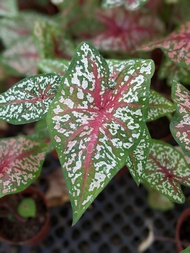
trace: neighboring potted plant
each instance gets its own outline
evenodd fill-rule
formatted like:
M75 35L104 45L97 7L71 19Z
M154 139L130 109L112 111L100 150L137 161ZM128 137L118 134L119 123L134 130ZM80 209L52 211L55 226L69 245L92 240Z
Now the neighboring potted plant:
M162 15L162 9L170 10L170 3L166 0L156 5L156 1L138 0L133 1L123 0L104 0L100 6L99 1L51 1L50 6L56 15L51 18L40 14L21 11L22 4L16 9L16 1L0 2L0 12L3 32L0 34L3 45L1 59L1 65L4 81L7 75L19 76L21 80L0 94L0 119L11 124L21 125L33 122L37 122L31 135L25 136L21 135L0 139L0 175L1 197L21 191L33 182L39 177L46 154L55 148L59 158L68 190L73 210L73 224L77 222L96 197L117 173L122 168L126 165L137 184L143 183L159 192L174 202L182 203L186 200L181 189L181 183L190 187L190 169L183 154L170 144L152 138L147 123L165 116L170 120L170 129L173 136L186 154L190 157L190 140L189 131L190 113L189 109L190 101L189 90L183 86L190 81L189 74L189 40L190 22L170 19L170 15ZM171 92L172 102L150 87L151 79L159 85L172 85ZM160 47L164 63L155 58L152 51ZM185 6L184 2L173 4L175 6ZM163 37L166 28L167 36ZM178 28L176 22L181 23Z
M0 199L0 221L1 225L0 232L0 239L5 242L10 244L19 245L24 245L22 244L30 245L34 245L42 241L48 233L50 225L50 214L47 206L46 201L42 192L35 188L30 186L25 190L19 193L12 195L8 195Z

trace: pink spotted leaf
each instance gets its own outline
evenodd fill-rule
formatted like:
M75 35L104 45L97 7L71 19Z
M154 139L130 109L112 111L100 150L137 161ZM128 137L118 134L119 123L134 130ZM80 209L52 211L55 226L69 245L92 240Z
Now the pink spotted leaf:
M85 43L81 43L78 47L71 63L63 78L63 83L59 90L57 95L51 106L47 116L47 122L53 144L59 156L68 189L73 210L73 223L77 222L80 217L115 174L123 167L126 161L126 154L136 146L143 131L146 126L144 118L148 107L148 88L150 83L150 79L154 70L154 66L152 60L133 61L114 79L113 77L114 73L109 73L109 68L106 62L95 48L89 44Z
M9 138L0 140L0 197L5 195L14 193L19 192L25 189L39 177L43 163L46 154L47 144L40 142L31 140L29 137L19 136L20 137Z
M126 159L126 164L132 176L137 184L138 185L139 185L141 181L141 177L146 166L147 158L148 160L149 151L151 144L151 138L149 134L149 132L147 128L145 128L143 133L142 134L139 142L135 149L130 151L129 154Z
M121 6L123 6L127 9L131 11L139 9L140 7L149 1L150 0L103 0L102 7L105 8L113 8Z
M185 154L189 156L190 158L190 93L186 88L176 81L173 81L172 92L172 98L176 106L176 111L170 125L170 128L173 136L178 143L181 147Z
M18 11L17 2L16 0L0 0L0 16L9 17L15 16L18 15Z
M181 189L181 184L186 186L190 186L190 169L182 153L181 153L176 149L172 146L164 142L159 141L155 139L152 144L147 162L146 167L142 175L142 182L156 190L165 196L172 201L179 203L183 203L185 200L183 193Z
M157 92L153 90L150 91L149 100L149 107L147 121L151 121L167 115L175 111L175 105L170 101L161 95Z
M117 9L109 9L101 13L100 11L96 17L105 25L105 29L98 34L92 41L96 48L103 50L116 51L124 51L130 53L136 50L141 45L145 42L149 41L163 33L163 25L161 21L155 16L154 17L148 13L144 14L143 12L136 11L135 13L121 9L115 10Z
M64 75L66 70L67 70L70 63L68 60L60 59L44 59L38 62L38 66L39 70L40 70L44 73L54 73L52 72L62 75Z
M148 51L157 48L161 48L166 55L173 61L177 64L186 67L190 65L190 35L189 37L190 31L190 22L185 22L187 23L182 24L178 29L170 34L166 38L157 40L152 42L147 45L143 45L141 49Z
M56 74L41 74L43 75L38 75L26 78L22 80L13 86L8 90L0 95L0 119L8 122L14 124L23 124L31 122L37 121L45 116L48 110L50 105L56 94L61 80L60 76Z

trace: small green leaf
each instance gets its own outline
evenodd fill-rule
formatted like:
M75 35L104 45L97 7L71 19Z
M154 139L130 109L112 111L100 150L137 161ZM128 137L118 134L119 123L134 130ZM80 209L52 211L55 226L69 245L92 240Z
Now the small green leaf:
M183 203L185 200L183 193L180 186L182 184L186 186L190 186L190 169L183 155L176 149L172 146L164 142L153 140L152 144L147 162L146 167L142 176L142 182L156 190L171 200L171 201L179 203Z
M43 75L38 75L26 78L22 80L13 86L8 90L2 94L0 94L0 119L8 122L14 124L23 124L31 122L37 121L45 116L48 110L50 105L56 94L61 80L60 76L56 74L41 74Z
M158 92L152 90L150 91L149 100L149 107L147 121L151 121L159 118L171 113L175 111L175 105L170 101L159 94Z
M185 67L185 66L182 67L176 64L168 58L166 58L161 65L158 75L160 79L167 79L167 82L169 86L172 86L173 80L175 80L183 83L189 85L190 83L190 71L189 67Z
M37 216L36 215L36 204L34 200L35 199L29 198L24 198L19 204L17 211L18 211L19 215L23 217L24 218L28 218Z
M171 121L170 126L171 132L173 136L180 146L185 154L190 157L190 92L183 86L179 83L175 81L173 81L172 92L172 98L177 108L175 113Z

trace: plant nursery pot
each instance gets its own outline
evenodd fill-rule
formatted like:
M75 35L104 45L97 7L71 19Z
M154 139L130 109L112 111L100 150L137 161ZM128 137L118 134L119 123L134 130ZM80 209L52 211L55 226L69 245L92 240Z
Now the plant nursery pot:
M27 218L24 222L16 220L14 222L6 217L0 217L0 225L1 223L0 232L0 239L5 242L9 244L16 245L31 245L29 246L35 245L42 241L48 233L50 225L50 215L45 198L42 192L37 189L33 187L29 187L22 192L13 195L12 199L16 202L16 197L20 199L24 197L34 198L36 205L36 216L31 218ZM7 200L11 195L4 196ZM0 203L0 210L1 208L1 200Z
M183 212L182 213L179 218L177 222L176 229L176 237L177 249L179 253L187 247L187 245L183 245L182 241L186 243L189 243L190 241L190 207Z

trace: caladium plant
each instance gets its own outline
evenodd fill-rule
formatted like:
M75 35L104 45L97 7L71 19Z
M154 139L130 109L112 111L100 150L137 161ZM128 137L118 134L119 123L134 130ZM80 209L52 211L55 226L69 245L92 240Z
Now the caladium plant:
M149 132L149 122L156 120L164 116L171 120L170 128L174 137L185 153L189 156L189 90L182 85L190 84L189 69L189 16L182 17L185 23L176 28L181 16L177 16L177 23L170 14L175 13L179 6L185 7L190 4L185 0L171 3L171 1L143 0L107 0L91 2L86 0L62 1L36 1L36 5L40 6L38 13L34 11L21 11L28 8L29 2L8 0L0 2L1 29L0 34L2 44L0 60L1 85L9 79L8 75L12 75L8 89L2 85L0 97L0 124L5 121L11 124L23 124L32 123L32 134L25 136L21 135L9 138L3 138L0 142L2 157L0 167L1 190L0 196L10 194L24 189L38 177L46 154L55 148L58 154L69 193L73 211L73 224L77 221L101 191L122 167L126 165L137 185L142 183L164 195L173 201L181 203L185 200L180 187L181 183L189 186L189 167L182 154L170 145L160 141L153 140ZM39 13L45 9L47 2L51 17ZM166 81L172 86L172 103L169 92L165 97L164 90L171 90ZM154 64L151 59L155 60L156 71L154 74ZM150 90L150 80L153 75L153 82ZM136 51L143 46L143 52ZM152 50L160 47L162 50Z

